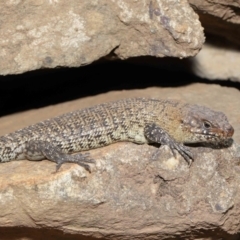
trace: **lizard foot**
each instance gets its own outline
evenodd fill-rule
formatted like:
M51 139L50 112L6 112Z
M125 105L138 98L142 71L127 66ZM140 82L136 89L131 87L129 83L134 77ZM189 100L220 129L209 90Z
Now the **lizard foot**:
M177 150L179 152L189 165L191 165L193 158L191 151L187 147L182 144L177 142L163 129L157 125L155 124L150 124L146 126L144 130L145 136L150 142L158 143L162 145L168 145L174 157L176 158L176 154L175 150ZM153 155L153 160L154 158L156 159L159 154L159 150L157 150Z
M188 148L183 145L177 145L177 147L169 146L174 157L177 158L175 150L177 150L181 156L185 159L189 166L191 166L192 162L193 162L193 158L192 154L188 149ZM160 146L153 154L151 158L153 160L157 160L159 158L160 154Z
M174 142L174 144L172 145L170 144L169 146L175 158L176 158L176 154L175 150L177 150L181 156L185 159L189 166L191 166L191 165L193 161L193 156L191 152L188 148L188 147L185 146L181 144Z
M63 152L61 148L47 141L33 140L29 141L26 145L25 152L25 156L30 160L40 160L45 158L51 161L56 162L56 171L58 171L63 163L69 162L72 163L76 163L81 166L85 168L88 172L91 172L91 167L90 169L89 163L95 163L95 160L89 158L89 153L84 153L86 154L79 153L75 155L71 155L64 152Z
M94 159L90 159L89 156L91 154L87 153L83 154L79 153L80 154L72 155L68 155L68 154L61 156L63 157L59 159L55 162L57 163L56 168L56 172L60 169L61 165L67 162L72 163L76 163L84 168L89 172L91 173L91 169L88 163L95 163L95 161Z

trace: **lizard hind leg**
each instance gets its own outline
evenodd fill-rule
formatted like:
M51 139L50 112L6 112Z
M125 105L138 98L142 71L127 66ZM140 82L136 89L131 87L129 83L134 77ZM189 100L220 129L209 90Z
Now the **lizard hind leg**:
M144 131L145 136L149 141L154 143L158 143L162 145L168 145L175 158L176 158L176 155L175 150L179 152L182 157L186 160L189 165L191 165L193 158L192 154L188 149L187 147L182 144L177 142L163 129L157 125L153 123L154 124L149 124L145 126ZM153 156L155 159L159 154L159 148Z
M89 153L84 154L80 153L75 155L71 155L64 152L63 152L61 148L52 144L51 142L38 140L31 140L33 141L29 141L26 145L25 152L25 156L30 160L41 160L45 158L51 161L56 162L56 171L60 170L61 165L67 162L74 163L76 163L84 168L91 173L91 169L88 163L95 163L95 160L89 158Z

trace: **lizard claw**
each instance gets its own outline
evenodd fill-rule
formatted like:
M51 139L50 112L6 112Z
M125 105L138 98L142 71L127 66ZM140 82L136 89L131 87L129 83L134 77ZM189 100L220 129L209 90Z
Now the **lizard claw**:
M175 159L176 157L177 159L176 149L179 153L185 160L188 164L190 167L193 161L193 157L192 154L188 149L187 147L181 144L179 144L175 142L175 143L169 145L169 147ZM154 153L151 158L153 159L151 160L155 160L158 159L158 158L160 154L160 148L158 148Z
M191 166L192 162L193 162L193 158L192 154L188 148L188 147L185 146L181 144L175 142L173 145L170 145L170 148L175 158L176 158L176 154L174 150L177 150L181 156L185 159L189 166Z

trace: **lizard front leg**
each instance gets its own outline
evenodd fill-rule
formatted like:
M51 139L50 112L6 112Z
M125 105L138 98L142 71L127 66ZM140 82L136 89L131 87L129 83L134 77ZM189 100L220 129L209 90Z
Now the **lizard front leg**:
M80 154L72 155L68 154L62 151L60 147L56 146L51 143L47 141L34 140L30 140L26 145L24 153L28 160L40 160L45 158L51 161L53 161L57 163L56 167L56 171L58 171L62 164L68 162L72 163L76 163L81 166L85 168L87 171L91 172L90 165L89 167L88 163L95 163L95 160L87 158L90 156L89 155L88 153L84 154L78 153Z
M154 143L158 143L162 145L168 145L170 148L175 158L176 158L176 155L175 150L177 150L183 157L187 162L190 165L193 160L192 154L188 149L187 147L182 144L177 142L163 129L157 125L153 123L154 124L149 124L145 126L144 131L145 136L149 141ZM154 154L155 156L158 154L159 150L157 150L158 151Z

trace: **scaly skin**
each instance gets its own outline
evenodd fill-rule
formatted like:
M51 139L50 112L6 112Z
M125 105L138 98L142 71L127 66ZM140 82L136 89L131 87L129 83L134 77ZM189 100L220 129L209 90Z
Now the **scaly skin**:
M7 162L13 160L27 159L32 160L40 160L46 158L57 163L57 170L64 162L73 162L77 163L90 171L88 163L92 163L96 161L89 159L89 154L82 154L70 155L69 153L77 152L105 146L115 142L124 141L129 141L140 144L149 143L158 143L162 145L167 144L175 155L175 149L190 163L192 159L192 153L182 144L187 143L195 143L199 142L216 143L223 141L232 137L234 130L223 113L214 111L206 107L188 104L172 100L162 100L139 98L133 98L97 105L93 107L72 112L47 120L40 122L4 136L0 137L0 162Z

